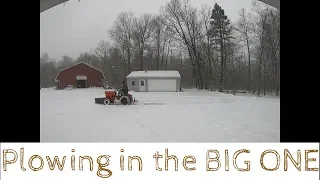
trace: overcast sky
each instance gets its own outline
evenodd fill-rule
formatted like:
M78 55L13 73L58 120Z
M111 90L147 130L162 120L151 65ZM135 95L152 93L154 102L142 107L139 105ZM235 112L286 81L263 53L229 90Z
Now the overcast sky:
M88 51L96 47L98 42L102 39L109 40L108 33L109 29L120 12L131 11L136 15L139 15L143 13L155 13L159 12L159 8L164 5L169 0L81 0L79 3L78 0L70 0L64 5L62 4L52 8L40 14L40 53L47 52L51 58L60 60L62 55L67 55L76 58L81 52ZM216 1L224 10L226 14L233 23L238 20L239 9L244 8L248 10L252 7L252 0L190 0L191 4L199 8L203 5L213 6Z

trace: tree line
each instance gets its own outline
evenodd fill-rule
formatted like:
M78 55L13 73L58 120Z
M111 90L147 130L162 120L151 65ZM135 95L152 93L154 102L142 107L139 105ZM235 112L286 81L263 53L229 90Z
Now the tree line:
M86 62L104 71L108 84L117 85L132 71L141 70L178 70L182 78L182 87L215 90L222 92L227 90L245 90L258 95L274 94L280 95L280 11L258 2L253 2L253 8L250 12L242 8L239 14L240 19L232 24L223 8L216 3L212 8L204 5L199 9L191 5L188 0L171 0L156 14L146 13L136 17L133 12L122 12L117 17L109 31L111 41L101 40L97 46L91 51L82 53L75 59L64 55L61 60L57 61L50 59L47 53L43 53L40 58L40 82L42 86L47 87L52 86L57 73L64 68L78 62Z

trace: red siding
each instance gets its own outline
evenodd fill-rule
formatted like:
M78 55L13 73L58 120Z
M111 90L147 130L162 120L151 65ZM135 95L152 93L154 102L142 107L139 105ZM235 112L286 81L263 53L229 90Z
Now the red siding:
M83 76L87 76L87 87L94 86L101 86L101 83L104 78L104 77L101 71L99 71L85 64L81 63L81 64L76 65L62 71L60 71L59 76L58 74L57 80L59 80L59 88L65 88L69 85L73 85L75 88L77 84L76 76L78 75Z

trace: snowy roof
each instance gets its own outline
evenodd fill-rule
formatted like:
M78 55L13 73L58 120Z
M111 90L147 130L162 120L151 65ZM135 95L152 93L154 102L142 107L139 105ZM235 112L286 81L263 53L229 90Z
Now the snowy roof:
M129 78L134 78L143 77L148 78L146 77L157 78L181 78L180 73L177 71L133 71L126 77Z
M280 9L280 0L257 0L259 1L269 5L278 9Z
M60 70L55 79L56 80L58 80L58 78L61 72L73 67L78 65L83 64L100 72L102 73L100 74L102 74L104 79L106 79L104 73L99 69L93 66L91 66L91 65L84 62L81 62L77 63L61 70Z

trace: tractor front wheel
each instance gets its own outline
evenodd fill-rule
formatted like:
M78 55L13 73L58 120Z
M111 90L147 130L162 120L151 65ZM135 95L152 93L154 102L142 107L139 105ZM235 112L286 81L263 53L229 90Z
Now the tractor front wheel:
M109 99L105 99L104 101L104 105L110 105L110 100Z

